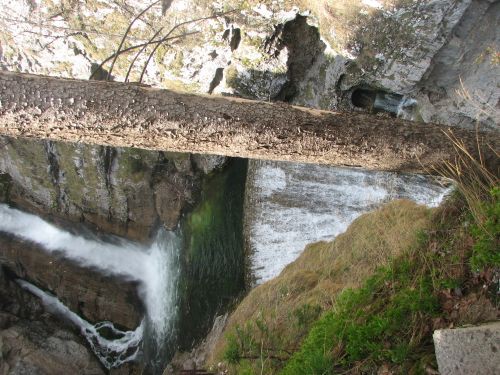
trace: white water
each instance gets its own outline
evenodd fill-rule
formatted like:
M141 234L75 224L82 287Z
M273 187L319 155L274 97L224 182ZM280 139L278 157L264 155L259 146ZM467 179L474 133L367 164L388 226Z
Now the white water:
M430 206L437 206L449 191L449 187L444 187L434 180L420 175L402 175L384 172L372 172L319 165L264 161L250 161L247 185L247 199L245 215L245 227L251 253L251 268L257 283L262 283L278 275L286 265L295 260L301 253L307 244L323 240L330 240L347 229L351 222L363 213L374 209L379 205L393 199L404 198Z
M94 325L91 324L73 312L55 297L41 290L35 286L23 280L18 279L17 282L20 286L40 298L46 310L55 315L60 316L73 324L80 329L81 334L85 337L94 352L105 366L107 368L117 367L124 363L135 359L139 353L144 329L144 321L133 331L123 331L116 329L111 322L101 322ZM103 337L100 332L104 329L110 330L116 338L112 340Z
M177 283L179 272L177 265L179 254L180 240L174 233L160 230L151 246L147 247L121 239L115 244L107 243L95 238L91 239L69 233L51 224L36 216L11 208L4 204L0 204L0 230L40 245L48 252L57 252L66 258L74 260L83 266L96 268L106 274L115 275L140 282L140 294L145 304L147 312L147 322L159 347L174 334L175 327L177 298ZM142 324L134 332L142 337L143 329ZM101 358L100 353L95 353ZM123 346L118 342L119 347Z

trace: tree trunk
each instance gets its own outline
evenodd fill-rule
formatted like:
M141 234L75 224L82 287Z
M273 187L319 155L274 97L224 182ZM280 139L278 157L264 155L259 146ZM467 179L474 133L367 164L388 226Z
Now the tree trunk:
M239 157L317 163L373 169L412 172L430 172L433 165L454 159L456 153L444 126L416 123L358 113L339 113L302 108L281 103L271 103L234 98L188 94L123 83L75 80L6 72L0 72L0 134L17 137L45 138L53 140L170 151L215 154ZM489 143L489 157L495 158L494 151L499 149L499 132L477 132L454 128L454 135L463 141L469 150L477 150L478 139Z

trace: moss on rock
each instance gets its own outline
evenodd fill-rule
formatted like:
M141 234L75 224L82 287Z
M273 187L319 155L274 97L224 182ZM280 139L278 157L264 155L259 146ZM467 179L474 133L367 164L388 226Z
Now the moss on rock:
M184 219L183 228L185 241L183 262L184 270L181 284L182 296L182 318L180 331L184 333L180 340L181 348L190 348L192 342L204 336L211 327L215 315L222 312L245 288L245 267L243 243L243 219L242 215L246 169L246 159L231 159L222 171L208 175L203 182L199 203L195 207Z

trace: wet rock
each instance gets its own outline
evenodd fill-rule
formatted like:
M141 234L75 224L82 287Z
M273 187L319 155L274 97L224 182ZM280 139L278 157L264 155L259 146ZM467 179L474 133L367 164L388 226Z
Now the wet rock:
M124 364L117 368L113 368L109 370L109 375L141 375L145 373L142 365L141 365L137 363L128 362Z
M216 345L222 334L228 319L228 314L216 316L212 328L203 341L198 344L190 352L176 352L174 357L169 365L164 371L164 375L173 374L180 370L185 369L183 370L202 369L208 362L209 356L214 350Z
M204 174L208 174L218 169L220 169L224 166L228 159L227 157L223 156L216 155L198 154L193 154L192 159L195 165L199 170L203 171Z
M196 175L191 168L191 161L188 154L163 153L136 149L111 148L98 146L52 142L8 139L8 143L0 149L0 172L9 178L9 200L18 207L43 217L64 227L66 221L82 223L94 231L114 234L141 241L147 241L150 237L157 221L165 220L165 226L170 229L177 225L179 217L179 209L185 206L197 188ZM177 214L165 214L166 199L175 196L182 200L174 204ZM157 197L160 189L166 198Z
M14 282L6 276L2 267L0 265L0 374L5 375L37 374L44 375L82 374L89 375L99 375L105 373L98 360L85 345L83 339L66 327L58 323L46 314L38 298L23 290Z
M166 229L172 230L176 228L180 218L182 210L185 205L186 197L184 196L185 190L179 188L176 184L169 181L163 181L155 185L154 189L155 199L155 204L158 214Z
M475 327L437 330L433 336L437 360L440 374L445 375L456 375L477 374L492 375L500 373L500 322L495 322Z
M13 276L27 280L56 295L65 305L88 321L93 322L108 320L122 327L133 330L140 324L144 313L143 305L138 295L138 286L136 282L122 280L116 277L105 276L98 272L90 269L81 267L70 261L44 251L33 243L18 240L12 236L0 235L0 262ZM21 304L11 308L14 314L21 315L24 308ZM23 301L19 296L15 301Z
M83 344L76 335L68 331L60 330L40 322L24 321L20 324L9 328L0 332L0 340L3 360L0 366L1 373L7 375L35 374L46 375L69 374L96 375L105 373L97 360L89 350Z

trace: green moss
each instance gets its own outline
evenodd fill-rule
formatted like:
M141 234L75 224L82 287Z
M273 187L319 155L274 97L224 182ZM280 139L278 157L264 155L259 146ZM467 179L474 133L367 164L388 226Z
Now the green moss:
M305 90L305 99L309 101L314 99L315 95L314 96L314 91L313 84L310 82L309 82L306 87Z
M77 146L75 144L63 143L57 143L58 158L61 171L64 173L64 189L70 201L77 205L82 206L85 204L86 209L90 211L96 210L97 200L90 197L95 197L95 190L98 185L98 180L95 172L91 169L95 166L91 159L85 156L85 149L87 146L80 150L82 155L78 155ZM75 163L77 157L83 158L82 165L81 175L78 174L79 170Z
M157 64L161 66L163 63L163 61L168 51L167 47L166 46L162 44L157 49L155 56L155 60Z
M233 88L237 88L239 79L238 78L238 72L237 68L233 66L229 66L226 70L226 78L225 76L226 84L227 86Z
M157 152L134 148L123 148L120 154L119 165L117 176L121 180L126 181L130 181L135 184L140 183L144 181L148 181L151 173L151 168L156 162L158 158Z
M500 267L500 188L496 187L491 190L491 200L483 203L483 208L485 216L484 222L480 225L476 223L470 230L475 240L473 251L470 261L472 269L476 271L481 271L488 267Z
M162 86L167 89L178 91L193 92L199 92L200 90L200 86L199 84L194 82L189 84L184 82L179 79L174 80L168 79L164 79L162 82Z
M223 171L206 176L202 184L201 196L198 205L183 220L183 229L185 241L183 262L185 270L182 284L183 294L181 331L186 332L186 336L181 339L181 345L188 347L192 342L184 341L194 337L202 337L208 330L216 313L222 313L225 307L241 293L245 285L245 268L243 246L243 220L242 216L243 206L244 187L246 175L246 160L238 159L232 159Z
M176 75L179 76L181 70L184 65L184 56L182 51L178 51L176 54L174 59L168 68L171 73Z
M18 139L11 139L10 144L7 150L9 157L15 165L21 176L30 176L32 185L31 190L36 194L41 190L48 192L50 196L50 200L55 202L57 199L53 183L48 171L47 164L48 163L47 156L44 146L43 141L29 141Z

